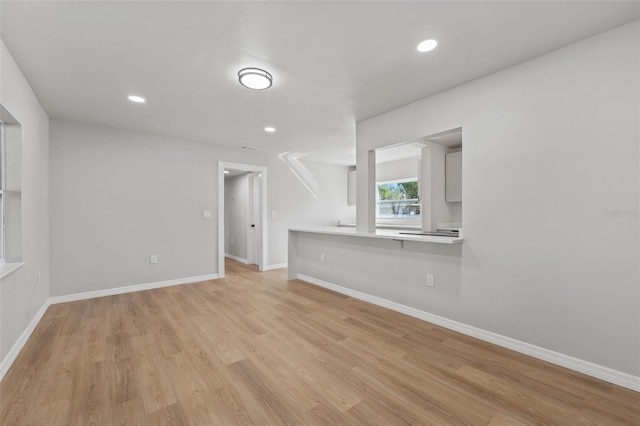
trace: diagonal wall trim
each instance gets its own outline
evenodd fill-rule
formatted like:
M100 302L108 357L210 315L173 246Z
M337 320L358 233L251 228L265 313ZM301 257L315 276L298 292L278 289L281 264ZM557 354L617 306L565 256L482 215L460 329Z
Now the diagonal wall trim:
M322 287L398 312L483 340L572 370L633 390L640 392L640 377L619 371L567 355L488 331L423 311L385 299L301 274L297 274L297 279Z

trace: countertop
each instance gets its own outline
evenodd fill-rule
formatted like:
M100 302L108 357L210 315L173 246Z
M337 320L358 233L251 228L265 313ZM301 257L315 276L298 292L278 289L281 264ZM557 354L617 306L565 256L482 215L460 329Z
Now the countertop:
M365 233L357 232L355 228L347 227L296 227L288 229L290 231L312 233L334 235L368 238L387 239L401 241L410 241L430 243L449 244L458 244L463 242L463 237L458 237L431 236L421 235L415 235L399 234L405 230L399 230L379 229L374 233Z

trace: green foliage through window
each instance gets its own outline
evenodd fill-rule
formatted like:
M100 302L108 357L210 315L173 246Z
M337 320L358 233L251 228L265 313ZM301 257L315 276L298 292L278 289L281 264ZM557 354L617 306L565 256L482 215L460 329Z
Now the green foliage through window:
M418 199L418 181L411 181L409 182L378 184L379 200L395 200Z
M421 205L419 201L419 192L418 181L381 183L377 185L378 194L377 213L377 218L405 218L420 219Z

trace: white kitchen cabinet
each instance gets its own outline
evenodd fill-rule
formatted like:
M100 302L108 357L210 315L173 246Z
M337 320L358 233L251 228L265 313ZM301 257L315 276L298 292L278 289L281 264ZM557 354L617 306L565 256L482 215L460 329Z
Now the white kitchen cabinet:
M462 202L462 151L446 154L445 173L445 202Z

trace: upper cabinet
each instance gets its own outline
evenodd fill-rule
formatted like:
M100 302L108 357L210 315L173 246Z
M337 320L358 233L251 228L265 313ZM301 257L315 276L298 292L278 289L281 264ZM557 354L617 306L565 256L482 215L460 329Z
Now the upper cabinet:
M462 151L446 154L445 175L446 173L445 184L445 198L446 202L462 202Z

